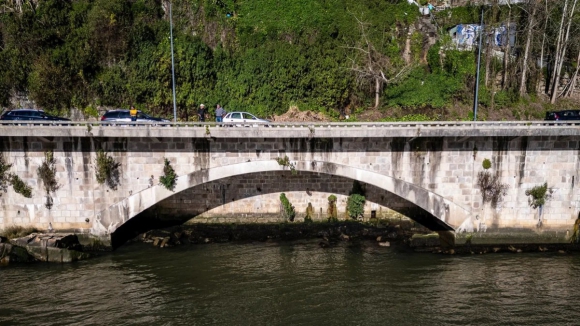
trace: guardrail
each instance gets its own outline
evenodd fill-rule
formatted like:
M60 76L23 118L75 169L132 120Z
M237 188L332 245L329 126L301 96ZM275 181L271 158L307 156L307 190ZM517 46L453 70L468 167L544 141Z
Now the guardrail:
M472 128L472 129L507 128L525 129L534 128L552 128L557 126L574 127L580 127L580 121L478 121L474 122L464 121L440 121L418 122L274 122L266 124L256 124L252 123L238 124L230 124L211 122L180 122L176 123L170 122L155 123L149 122L124 122L74 121L0 121L0 127L8 127L12 128L25 127L36 127L40 126L49 127L119 127L144 127L149 128L153 127L188 128L223 127L238 127L245 126L263 128L294 128L298 127L317 128L345 128L360 127L383 128Z

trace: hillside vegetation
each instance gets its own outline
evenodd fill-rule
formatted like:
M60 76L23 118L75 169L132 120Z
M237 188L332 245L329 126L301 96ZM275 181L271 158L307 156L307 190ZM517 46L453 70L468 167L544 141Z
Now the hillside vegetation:
M475 23L479 21L480 7L466 7L449 9L436 13L434 21L420 17L418 8L406 1L386 0L175 0L172 7L177 107L180 121L191 120L198 105L202 103L214 108L218 102L228 110L246 110L264 117L285 112L292 106L338 118L341 113L357 116L390 119L470 119L469 110L473 101L477 55L476 51L459 51L450 47L446 30L458 23ZM28 97L40 107L52 113L62 114L75 106L90 115L97 115L97 107L127 107L132 104L152 114L171 117L173 111L169 11L169 2L154 0L52 0L18 1L3 0L0 15L0 105L7 107L18 97ZM486 19L497 25L506 20L518 22L517 55L506 63L496 57L484 56L481 75L480 102L483 119L541 118L549 106L542 102L537 86L543 77L542 71L529 64L525 92L521 93L517 78L522 66L520 58L525 40L529 8L492 6L486 11ZM437 32L434 46L425 30L432 25ZM534 55L538 55L540 39L534 39ZM568 54L574 58L579 51L572 46ZM495 81L505 76L505 80L498 87ZM555 27L545 32L557 33ZM574 70L572 64L563 67Z

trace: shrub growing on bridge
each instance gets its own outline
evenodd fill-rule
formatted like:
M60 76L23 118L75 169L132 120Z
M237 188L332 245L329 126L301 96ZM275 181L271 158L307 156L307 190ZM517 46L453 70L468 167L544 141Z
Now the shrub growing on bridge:
M21 179L16 174L12 174L8 172L12 165L6 162L4 156L0 153L0 197L2 193L7 191L8 184L11 184L16 193L18 193L27 198L31 198L32 194L32 189Z
M164 175L160 177L160 183L167 189L171 191L175 188L176 181L176 177L177 177L174 170L171 165L169 160L166 157L164 160L164 170L163 168Z
M112 157L106 152L102 150L98 150L96 160L96 179L99 184L106 184L110 189L116 190L119 183L119 171L120 163L115 162L114 158Z
M5 160L3 154L0 153L0 197L2 193L3 192L7 192L7 188L9 183L10 183L10 179L11 175L8 172L12 165L13 164L8 164Z
M37 171L38 175L42 181L46 192L46 199L45 206L47 209L51 209L53 205L53 200L51 194L57 191L61 187L56 180L56 162L54 158L53 152L49 150L45 152L45 158L41 165Z
M350 218L354 219L358 219L358 218L363 216L364 212L364 205L366 200L365 196L363 196L359 194L353 194L348 197L347 202L347 211Z
M284 217L289 221L293 222L296 214L294 206L291 204L285 194L286 193L281 193L280 198L281 203L282 205Z
M336 206L337 197L334 195L330 195L328 198L328 210L327 208L328 221L333 223L338 221L337 204Z

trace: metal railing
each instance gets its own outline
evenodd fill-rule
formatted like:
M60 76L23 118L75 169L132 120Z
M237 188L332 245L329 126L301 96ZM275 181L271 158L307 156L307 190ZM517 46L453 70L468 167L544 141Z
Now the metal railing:
M0 121L0 127L9 128L19 128L24 127L28 128L41 126L46 127L96 127L100 128L119 127L126 127L149 128L153 127L186 128L225 127L248 127L271 128L294 128L298 127L337 128L369 127L374 128L477 128L483 129L496 128L515 128L519 129L540 128L569 127L580 127L580 121L465 121L440 121L418 122L273 122L265 124L248 122L244 123L189 122L121 122L77 121Z

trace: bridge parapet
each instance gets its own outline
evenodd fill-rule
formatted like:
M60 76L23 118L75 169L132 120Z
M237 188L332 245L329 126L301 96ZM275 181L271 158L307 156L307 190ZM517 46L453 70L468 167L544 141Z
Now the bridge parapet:
M171 138L181 137L206 138L210 139L219 138L368 138L395 137L484 137L559 136L580 136L580 122L525 121L521 122L506 121L482 122L456 122L448 121L426 122L394 122L390 123L370 122L322 123L318 122L298 123L272 123L266 126L260 125L249 127L227 127L213 123L166 123L159 125L148 123L128 123L76 122L24 122L0 121L0 136L17 137L39 136L44 137L125 137L129 138L148 137Z

